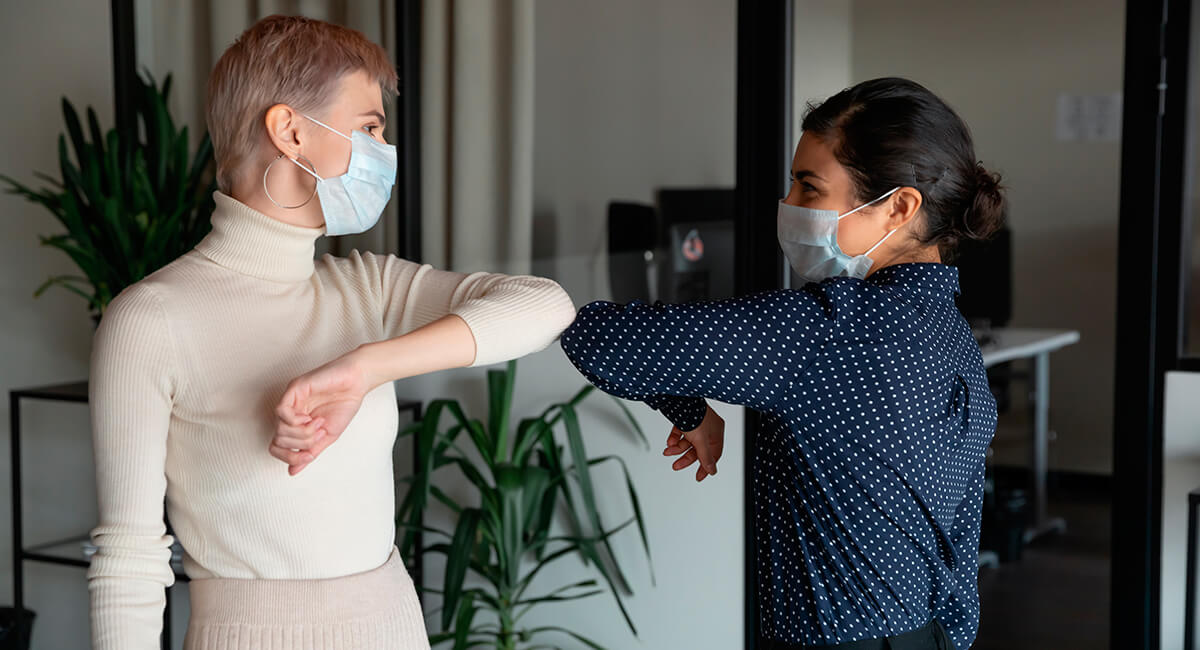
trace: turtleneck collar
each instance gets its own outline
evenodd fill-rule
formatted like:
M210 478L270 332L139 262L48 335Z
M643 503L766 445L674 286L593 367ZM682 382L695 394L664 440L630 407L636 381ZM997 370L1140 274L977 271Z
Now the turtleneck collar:
M197 251L219 265L249 276L275 282L295 282L308 279L314 272L315 240L324 233L324 228L307 228L286 224L253 209L220 191L214 193L215 209L211 218L212 230L196 247Z

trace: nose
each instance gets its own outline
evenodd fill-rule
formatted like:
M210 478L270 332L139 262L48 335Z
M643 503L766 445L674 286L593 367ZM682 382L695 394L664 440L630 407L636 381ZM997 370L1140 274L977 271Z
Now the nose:
M782 199L785 204L799 207L801 204L800 189L799 184L792 182L789 187L788 191L784 198Z

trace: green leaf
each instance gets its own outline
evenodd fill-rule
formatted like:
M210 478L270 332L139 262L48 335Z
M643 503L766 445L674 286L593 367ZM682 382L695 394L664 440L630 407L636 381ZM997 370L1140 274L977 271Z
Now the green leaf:
M530 632L531 635L549 631L557 631L568 635L595 650L604 650L604 648L595 642L568 629L556 626L545 626L532 629Z
M575 552L585 555L584 547L585 543L594 544L615 535L633 523L635 519L631 518L620 525L599 535L586 537L576 536L568 536L548 537L546 543L565 542L566 546L556 550L539 561L532 570L525 574L518 585L517 596L521 595L531 585L533 580L540 571L553 562L565 556Z
M444 608L442 620L443 628L449 628L460 595L475 541L476 532L481 514L479 509L471 508L463 511L460 516L447 559L444 580Z
M529 607L536 604L554 602L560 602L576 600L587 598L604 593L604 589L596 589L576 594L554 595L550 595L519 601L515 604Z
M629 526L635 523L635 518L631 517L620 524L597 535L586 537L568 535L549 537L546 543L566 542L572 544L578 544L583 541L600 542L610 538L614 536Z
M623 413L631 428L635 432L642 442L646 449L650 448L648 440L642 428L635 418L630 410L623 400L614 396L609 396L617 405Z
M196 185L200 177L207 169L212 160L213 150L210 136L206 132L198 143L189 168L188 177L189 175L188 185L192 186Z
M497 591L501 590L500 577L497 566L478 561L472 556L467 568L485 580ZM439 554L449 557L454 551L451 544L439 543L430 545L422 549L422 553ZM477 593L477 597L481 600L487 600L483 595ZM490 604L498 606L498 601L488 600Z
M514 450L512 458L512 463L520 465L525 464L539 439L542 430L548 426L541 418L526 418L519 423L514 441Z
M85 274L93 284L99 286L105 276L105 266L103 262L94 258L89 252L76 245L64 236L42 237L42 245L57 248L67 254Z
M105 139L104 134L99 124L96 113L90 105L86 110L89 132L93 146L96 150L97 158L101 160L105 157L104 147ZM105 177L103 182L105 186L109 186L114 183L114 179Z
M651 572L652 585L656 585L656 578L653 571L653 567L648 537L640 503L637 493L632 481L631 475L625 462L621 457L614 455L610 455L590 460L589 466L609 461L614 461L620 464L625 480L628 494L635 513L635 518Z
M501 569L509 585L516 585L519 580L520 561L526 550L523 540L528 519L550 483L551 478L547 469L528 465L520 467L505 463L497 467L497 488L501 504L500 532L501 541L499 554Z
M456 457L447 458L448 463L457 466L471 483L483 493L492 491L483 475L467 459Z
M72 283L77 282L86 282L85 279L72 276L56 276L48 279L40 285L35 291L33 295L36 298L40 297L46 290L53 286L58 286L77 294L86 299L91 307L98 307L96 295L87 293L86 291Z
M540 430L539 435L541 446L540 457L544 460L552 475L557 478L565 475L565 470L562 464L561 455L561 447L557 445L553 437L552 429L547 426ZM570 530L581 534L583 530L582 524L575 506L570 487L566 481L558 481L556 489L562 493L565 506L564 511L567 517L567 524ZM585 541L581 543L580 556L586 568L595 554L590 541ZM538 538L544 538L543 534Z
M85 152L86 142L83 136L78 115L72 104L64 97L61 99L61 106L64 120L76 154L76 161L82 164L86 156ZM65 154L65 147L63 151Z
M133 254L128 231L121 222L121 216L115 203L109 202L104 205L102 215L104 221L114 238L116 245L116 253L120 256L118 259L129 262L137 259ZM139 281L143 278L134 272L128 266L120 279L129 284Z
M569 400L565 404L575 408L595 390L595 387L591 385L585 385ZM547 408L542 415L543 420L547 418L551 412L558 411L554 416L546 420L547 424L552 427L560 421L562 416L561 411L562 404L556 404Z
M438 441L437 445L434 451L435 458L441 458L449 447L454 446L455 441L461 433L466 428L460 424L448 429L445 433L440 435ZM459 449L459 454L463 453Z
M530 523L530 532L532 536L531 545L534 549L536 558L541 561L545 551L545 541L548 537L551 529L554 512L558 501L558 494L562 492L566 500L570 502L569 494L561 489L566 485L565 478L560 474L548 487L544 492L537 513ZM539 463L549 466L544 457L544 453L539 451Z
M49 184L53 187L62 190L62 183L60 180L38 171L34 171L32 176ZM0 176L0 178L8 178L6 177Z
M474 598L472 594L467 594L459 605L459 609L455 628L455 641L454 646L455 650L464 650L467 646L468 638L476 611L474 604ZM443 621L446 622L451 618L445 614L449 610L444 610L443 615Z
M62 175L64 184L69 192L75 193L77 196L81 195L86 196L86 189L82 178L77 167L71 162L67 147L66 137L60 134L58 141L60 172Z
M579 599L592 596L603 592L603 590L596 590L590 591L580 594L568 595L564 593L572 589L578 589L586 587L595 587L598 583L593 579L589 579L561 587L549 593L542 596L526 599L519 600L514 604L530 606L537 603ZM531 607L526 607L523 612L528 611ZM520 613L516 618L520 619Z
M480 455L490 467L494 464L493 460L494 456L492 452L494 445L483 425L479 421L468 419L458 402L453 402L447 405L447 409L460 425L467 430Z
M559 407L567 434L568 444L576 471L576 477L579 484L586 515L595 531L602 531L603 527L595 499L595 492L578 419L574 406L566 404ZM624 591L629 592L628 581L621 570L620 565L614 562L614 567L619 583ZM610 555L615 556L606 540L604 544Z
M402 523L396 525L398 528L411 529L423 532L427 532L440 535L445 537L448 539L452 539L453 535L447 531L427 526L419 525L421 526L414 526L410 524Z
M492 457L498 464L506 459L508 450L507 443L509 424L516 371L516 361L509 361L504 371L493 370L487 372L487 380L489 403L489 429L495 447L492 451Z
M437 429L442 412L450 402L449 400L435 400L428 406L420 423L420 430L417 436L417 464L419 469L416 473L418 479L410 488L397 514L398 519L407 518L407 523L413 526L420 526L430 491L430 483L435 461L432 451L438 434ZM400 547L401 552L405 557L412 554L416 531L408 529L402 537Z
M430 484L431 495L440 502L456 514L461 514L463 508L458 504L438 486Z

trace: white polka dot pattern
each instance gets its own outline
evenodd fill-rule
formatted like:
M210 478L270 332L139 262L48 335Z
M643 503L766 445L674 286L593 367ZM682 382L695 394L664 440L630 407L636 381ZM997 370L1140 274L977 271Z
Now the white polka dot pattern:
M748 406L765 414L753 454L752 486L755 515L761 637L782 643L823 645L901 634L939 618L958 648L970 648L978 626L977 564L985 453L996 427L996 405L988 387L979 347L953 301L958 292L958 269L940 264L904 264L881 269L866 280L835 278L796 290L776 291L722 301L667 305L591 303L560 339L567 356L592 383L612 395L647 402L684 431L698 426L708 398Z

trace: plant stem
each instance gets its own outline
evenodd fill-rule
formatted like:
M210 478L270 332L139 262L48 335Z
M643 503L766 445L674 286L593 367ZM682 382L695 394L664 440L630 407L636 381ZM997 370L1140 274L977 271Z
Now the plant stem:
M514 629L514 610L513 601L511 593L504 593L499 600L500 607L498 611L498 616L500 627L498 650L516 650L517 635Z

